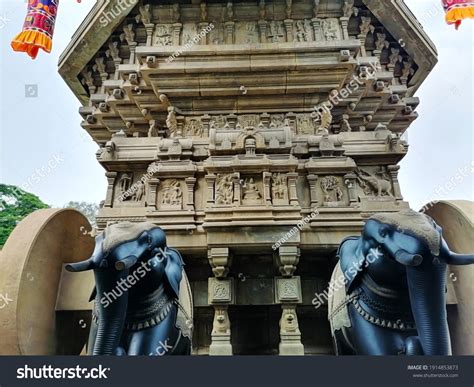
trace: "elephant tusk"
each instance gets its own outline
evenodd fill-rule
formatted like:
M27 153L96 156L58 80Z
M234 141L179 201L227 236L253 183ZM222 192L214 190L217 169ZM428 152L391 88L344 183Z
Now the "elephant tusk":
M409 266L418 266L422 263L423 259L422 255L416 254L411 254L402 249L400 249L395 253L394 257L396 261L404 265Z
M88 259L88 260L80 262L67 264L65 267L65 269L71 272L80 272L89 270L93 269L93 263L91 259Z
M116 270L121 271L125 269L129 269L131 267L138 261L138 257L132 255L127 257L126 258L115 263L115 266Z

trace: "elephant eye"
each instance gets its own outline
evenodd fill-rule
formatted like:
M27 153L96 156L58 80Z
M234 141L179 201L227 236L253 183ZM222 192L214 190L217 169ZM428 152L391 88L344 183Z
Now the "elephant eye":
M382 237L386 237L387 235L387 230L385 228L381 228L379 231L379 235Z

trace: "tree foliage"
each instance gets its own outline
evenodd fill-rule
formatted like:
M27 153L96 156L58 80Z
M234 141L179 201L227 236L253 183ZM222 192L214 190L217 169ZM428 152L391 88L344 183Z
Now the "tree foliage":
M0 184L0 249L4 245L8 237L18 223L25 217L34 211L40 209L48 208L49 206L41 201L37 196L27 192L15 186L10 185Z

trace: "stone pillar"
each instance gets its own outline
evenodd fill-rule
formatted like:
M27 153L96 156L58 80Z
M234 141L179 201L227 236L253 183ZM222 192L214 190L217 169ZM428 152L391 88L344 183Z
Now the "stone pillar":
M200 22L199 25L199 29L198 34L199 34L208 27L209 23L205 22ZM206 30L206 33L204 37L201 37L198 44L201 45L207 45L208 35Z
M399 182L398 178L398 174L400 167L399 165L389 165L388 168L392 181L394 193L395 198L398 200L403 200L403 196L402 196Z
M293 34L293 20L291 19L285 19L284 22L286 33L286 41L289 42L293 42L294 37Z
M172 41L174 46L176 46L180 45L180 40L182 25L181 23L174 23L172 26Z
M290 172L292 173L287 173L289 193L289 202L291 206L298 206L299 204L297 194L296 186L296 182L298 177L298 173L294 172Z
M208 258L214 274L217 278L209 278L208 283L208 303L214 307L214 314L213 327L211 335L211 344L209 350L209 356L219 356L232 355L231 334L231 326L228 314L228 306L234 303L233 279L225 278L229 270L230 262L229 248L210 248L208 252Z
M341 25L342 29L343 36L343 40L345 40L349 39L348 26L349 21L349 17L341 17L340 20Z
M106 172L105 175L107 179L108 184L107 188L106 197L104 203L104 207L111 207L113 206L114 196L114 184L117 176L117 172Z
M160 180L156 178L153 178L148 180L147 198L147 202L148 206L151 210L157 210L157 196L158 186L160 182Z
M313 210L318 206L317 189L317 185L318 176L313 174L310 174L306 176L309 184L310 190L310 201L311 209Z
M209 137L209 133L211 116L207 114L204 114L206 115L202 116L201 120L203 124L203 137Z
M270 186L272 173L268 172L263 172L263 176L264 194L264 199L265 203L268 207L272 205L271 188Z
M358 201L357 192L356 175L351 173L347 173L349 174L344 175L344 182L348 189L349 201L349 205L352 207L356 206L356 205Z
M367 54L365 46L366 42L366 34L359 34L358 37L360 41L361 45L361 56L365 57Z
M297 134L296 121L296 114L292 112L288 112L290 113L287 113L286 118L288 119L289 125L291 129L292 133Z
M285 356L304 355L304 347L301 341L301 333L299 329L296 309L296 305L302 302L300 277L296 276L289 278L275 278L276 298L276 302L281 304L282 308L282 314L279 322L280 330L279 356Z
M260 20L258 21L259 35L260 39L260 43L267 43L267 39L266 32L267 22L264 20Z
M322 35L321 28L321 19L317 18L313 18L312 21L313 30L314 30L315 41L320 41L324 40Z
M146 32L147 37L146 42L146 46L152 46L152 39L154 27L154 24L152 23L146 23L148 24L144 24Z
M233 202L234 206L240 206L241 202L241 188L240 173L236 172L235 171L233 180L234 184L234 195Z
M214 189L215 183L217 176L214 174L209 174L205 176L205 179L207 183L207 192L206 207L211 207L214 205L215 201Z
M225 22L225 43L228 44L234 44L234 33L235 23L231 21L227 21L229 22Z
M187 194L186 209L189 211L193 211L195 210L194 203L194 187L196 182L196 178L192 177L189 177L185 179L185 181L187 189Z
M130 54L129 64L135 64L136 52L136 47L138 44L137 42L133 42L129 44Z

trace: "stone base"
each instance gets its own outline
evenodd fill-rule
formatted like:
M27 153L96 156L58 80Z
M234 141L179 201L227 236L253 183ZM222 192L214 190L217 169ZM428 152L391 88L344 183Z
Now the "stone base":
M230 343L228 338L226 338L222 341L218 339L220 338L213 337L212 342L209 348L209 356L232 356L233 354L232 350L232 346Z
M294 341L296 342L280 342L279 347L279 355L282 356L303 356L304 354L304 347L302 343L298 342Z

